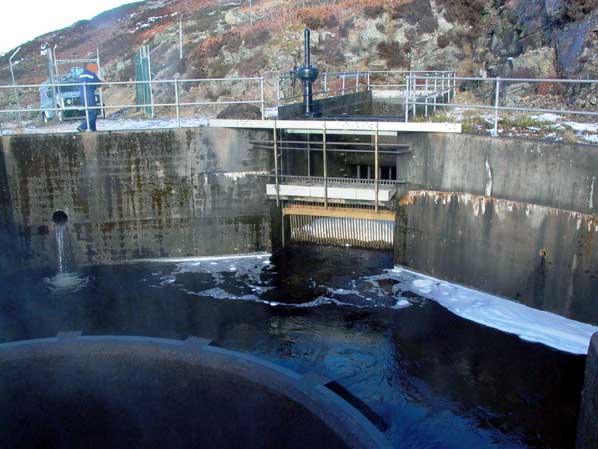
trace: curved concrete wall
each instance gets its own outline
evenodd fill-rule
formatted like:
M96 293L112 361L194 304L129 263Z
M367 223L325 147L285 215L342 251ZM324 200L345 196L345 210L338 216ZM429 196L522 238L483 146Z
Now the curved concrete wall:
M399 206L395 250L397 262L422 272L518 300L533 307L550 311L585 322L598 323L598 306L595 301L598 286L598 146L543 142L531 140L448 134L402 134L398 141L412 146L412 155L400 157L398 164L399 178L408 182Z
M26 447L63 448L129 448L133 447L180 448L269 448L390 449L390 442L364 416L329 388L325 379L300 375L254 357L210 346L208 341L192 337L184 341L134 337L83 337L71 332L56 338L0 344L0 415L3 424L0 428L0 446L13 448Z

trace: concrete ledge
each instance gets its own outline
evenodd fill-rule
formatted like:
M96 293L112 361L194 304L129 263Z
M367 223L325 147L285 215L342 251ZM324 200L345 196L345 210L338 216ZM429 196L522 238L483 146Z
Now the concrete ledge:
M330 186L328 189L328 198L331 200L350 200L375 201L376 192L373 186L363 187L348 187ZM279 195L287 197L294 197L324 199L324 186L305 185L279 184ZM380 186L378 194L378 198L379 202L386 203L392 199L396 191L395 187L391 188L387 188ZM267 184L266 194L272 197L276 196L276 185L272 184Z
M421 123L387 122L357 121L293 120L236 120L210 119L208 123L208 127L221 128L266 129L273 129L275 125L278 129L307 131L314 130L322 131L326 129L327 134L334 134L335 132L354 131L367 132L371 134L375 133L376 129L380 132L410 132L433 133L461 133L462 129L461 124L449 123Z
M396 213L392 211L381 210L377 211L370 209L336 208L329 208L313 206L307 206L296 205L283 208L283 215L300 215L324 217L339 218L347 218L366 219L380 221L390 221L394 222L396 218Z

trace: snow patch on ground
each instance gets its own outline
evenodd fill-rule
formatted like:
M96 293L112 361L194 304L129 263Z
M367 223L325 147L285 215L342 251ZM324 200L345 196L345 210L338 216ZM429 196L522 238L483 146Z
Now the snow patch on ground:
M558 122L561 118L559 115L551 113L545 113L538 115L532 116L532 119L542 122L554 123Z
M169 129L179 127L178 120L175 118L165 118L161 119L98 119L96 128L100 131L121 131L136 130ZM2 131L1 135L32 134L77 133L76 127L80 125L80 121L68 121L66 122L52 124L48 126L43 126L34 122L26 123L24 127L18 128L11 124L2 123ZM209 125L209 119L205 117L180 118L180 127L186 128L204 127Z
M413 292L433 300L437 302L460 317L509 333L515 334L524 340L541 343L562 351L578 354L586 354L591 336L598 331L598 327L568 319L555 314L531 308L516 302L498 297L417 273L400 267L396 267L390 273L391 277L409 286Z

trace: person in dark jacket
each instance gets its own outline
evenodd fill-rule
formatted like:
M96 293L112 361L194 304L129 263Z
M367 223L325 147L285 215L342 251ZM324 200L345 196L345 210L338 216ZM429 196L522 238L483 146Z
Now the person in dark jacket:
M79 78L81 84L80 93L81 103L84 107L87 101L89 124L89 130L96 132L96 120L99 113L99 109L96 109L97 105L95 96L95 92L101 82L96 73L98 69L96 64L88 63ZM87 118L86 116L77 129L79 131L87 131Z

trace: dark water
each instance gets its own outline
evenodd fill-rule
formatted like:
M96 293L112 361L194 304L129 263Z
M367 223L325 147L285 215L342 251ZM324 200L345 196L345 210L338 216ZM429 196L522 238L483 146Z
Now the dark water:
M22 273L0 280L0 341L53 336L60 331L81 330L86 334L121 334L181 338L193 335L208 338L227 348L252 353L300 372L314 372L335 380L364 401L391 426L387 433L396 448L573 448L585 358L569 355L459 318L435 303L401 291L401 285L382 274L393 265L391 253L327 247L294 247L272 257L240 259L177 263L150 263L88 268L75 275L55 278L51 272Z

